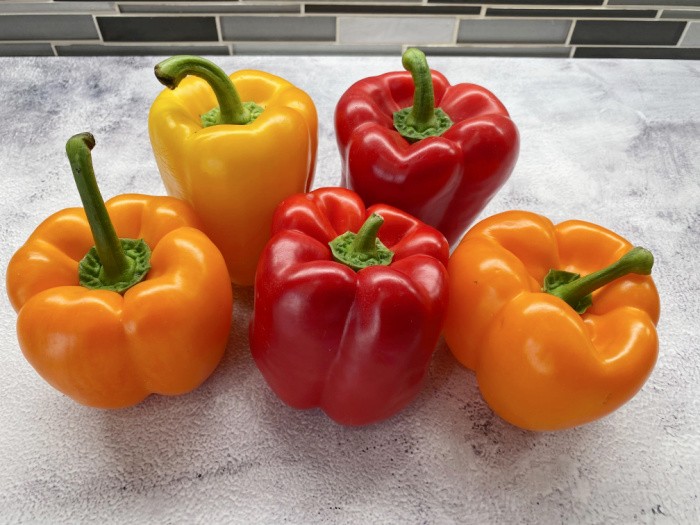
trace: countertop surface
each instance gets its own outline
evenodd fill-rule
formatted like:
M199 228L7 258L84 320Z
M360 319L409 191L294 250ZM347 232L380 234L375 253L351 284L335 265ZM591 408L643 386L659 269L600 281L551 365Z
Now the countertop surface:
M270 391L250 356L246 332L252 306L252 288L236 288L231 336L225 357L213 375L197 391L178 397L152 396L134 408L107 412L80 406L47 385L23 358L15 334L16 315L7 300L4 281L0 322L0 522L309 523L697 523L700 519L700 354L698 251L700 230L700 63L691 61L430 58L430 64L453 83L472 82L486 86L504 102L521 133L521 156L511 177L480 217L515 208L542 213L555 222L576 218L599 223L655 253L653 275L661 296L660 353L656 368L638 395L611 416L575 429L553 433L532 433L515 428L495 416L481 399L474 374L458 365L442 341L438 344L423 391L413 403L390 420L363 428L339 427L318 410L298 411L284 406ZM90 130L98 141L92 156L104 198L127 192L165 194L149 144L146 113L161 88L151 71L158 58L136 58L3 58L0 88L0 171L3 187L0 197L0 262L4 273L9 259L42 220L59 209L80 204L63 148L69 135ZM319 111L319 153L314 187L339 184L340 164L333 131L333 109L342 92L359 78L402 68L398 57L217 57L225 71L248 68L272 71L308 91Z

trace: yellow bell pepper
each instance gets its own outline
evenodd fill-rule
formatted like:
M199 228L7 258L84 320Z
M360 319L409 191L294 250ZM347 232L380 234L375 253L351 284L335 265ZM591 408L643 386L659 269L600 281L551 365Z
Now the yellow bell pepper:
M309 191L313 180L317 142L317 113L312 100L306 93L282 78L261 71L241 70L228 76L209 60L190 56L174 56L155 66L156 78L168 88L158 95L151 108L148 119L150 139L157 163L168 194L185 200L195 208L204 225L204 231L224 255L232 283L250 286L253 282L258 258L269 238L273 212L279 202L292 194Z

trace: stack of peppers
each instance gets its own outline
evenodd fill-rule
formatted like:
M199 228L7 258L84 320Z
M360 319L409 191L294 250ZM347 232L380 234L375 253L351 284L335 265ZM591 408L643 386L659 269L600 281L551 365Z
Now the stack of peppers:
M410 48L403 56L404 70L358 81L340 97L334 118L342 165L341 188L311 189L317 145L316 109L308 95L281 78L259 71L240 71L229 76L207 60L189 56L169 58L155 67L156 78L168 88L153 102L148 131L168 197L120 196L104 204L95 185L89 153L95 141L88 133L71 138L66 149L85 208L61 211L42 224L13 258L8 269L8 293L17 311L20 345L28 360L49 383L79 402L98 407L121 407L137 403L150 393L177 394L192 390L214 370L226 346L232 299L230 283L256 286L249 344L254 360L271 389L288 405L300 409L319 407L339 424L362 425L390 418L417 397L440 333L459 362L475 372L484 399L498 415L516 426L533 430L556 430L588 423L617 409L640 389L652 371L658 352L659 297L651 277L652 255L605 228L576 220L555 225L541 215L512 211L489 217L465 232L512 172L519 152L519 134L504 105L489 91L473 84L450 85L443 75L429 69L423 52Z

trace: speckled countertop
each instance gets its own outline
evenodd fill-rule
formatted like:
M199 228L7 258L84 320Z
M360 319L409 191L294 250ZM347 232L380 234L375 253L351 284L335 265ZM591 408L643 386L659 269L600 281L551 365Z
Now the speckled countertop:
M318 411L296 411L281 404L266 386L247 349L247 327L252 301L251 289L238 288L229 347L220 367L198 391L176 398L153 396L134 408L109 412L82 407L47 386L23 358L15 338L15 315L2 288L0 327L0 522L239 523L697 523L700 519L700 377L698 249L700 238L700 63L687 61L435 58L430 62L453 82L467 81L487 86L506 104L521 133L521 155L512 177L481 216L517 207L543 213L556 222L574 217L599 223L655 252L654 276L661 295L660 358L651 378L634 400L603 420L566 432L538 434L519 430L495 417L480 398L474 375L458 365L442 342L438 346L423 392L406 410L384 423L354 429L337 426ZM99 142L92 155L104 196L127 192L165 194L149 146L146 119L148 108L161 87L151 73L157 58L3 58L0 88L0 177L0 261L4 273L8 260L42 219L60 208L80 205L64 152L65 140L74 133L91 130ZM339 183L339 161L332 125L333 107L344 89L361 77L401 68L399 58L273 57L223 57L217 60L224 69L257 68L280 74L307 91L318 105L321 138L315 187Z

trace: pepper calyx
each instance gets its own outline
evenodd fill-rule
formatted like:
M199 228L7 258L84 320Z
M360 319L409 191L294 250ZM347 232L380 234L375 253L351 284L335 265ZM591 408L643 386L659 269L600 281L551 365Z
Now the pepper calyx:
M215 107L200 116L201 123L203 128L222 124L221 113L220 107ZM263 107L252 101L244 102L243 103L244 108L248 111L248 120L245 122L241 122L238 124L249 124L256 120L264 111Z
M385 220L378 214L372 213L357 233L347 231L328 243L335 261L346 265L355 271L359 271L367 267L380 265L387 266L391 263L394 253L381 242L377 236L377 232Z
M144 279L151 267L150 262L151 250L143 239L119 239L124 253L127 259L128 267L116 282L112 282L106 275L95 246L92 247L80 262L78 268L80 285L90 289L111 291L122 294L127 290Z

